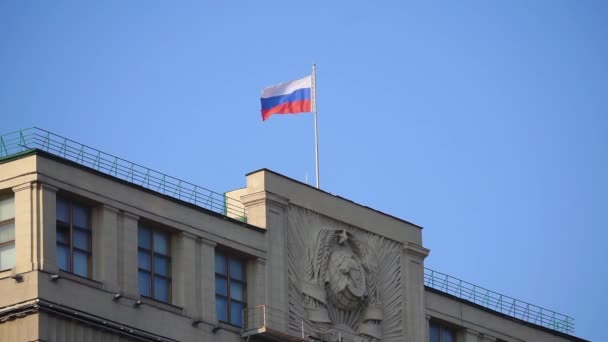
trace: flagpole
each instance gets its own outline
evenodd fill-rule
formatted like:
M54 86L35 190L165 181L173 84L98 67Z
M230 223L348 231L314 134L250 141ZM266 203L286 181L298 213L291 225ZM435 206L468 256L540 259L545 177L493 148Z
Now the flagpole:
M318 119L317 103L316 88L316 65L313 61L312 72L312 87L313 95L312 93L313 101L314 120L315 130L315 148L316 170L316 186L319 190L320 187L319 172L319 159L318 136L318 123L317 125Z

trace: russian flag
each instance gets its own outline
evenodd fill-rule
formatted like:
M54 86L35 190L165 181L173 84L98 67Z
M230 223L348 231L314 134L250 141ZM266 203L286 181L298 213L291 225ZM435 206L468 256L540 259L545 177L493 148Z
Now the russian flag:
M290 81L269 87L263 89L261 99L261 114L264 121L274 114L292 114L312 111L312 75L299 79Z

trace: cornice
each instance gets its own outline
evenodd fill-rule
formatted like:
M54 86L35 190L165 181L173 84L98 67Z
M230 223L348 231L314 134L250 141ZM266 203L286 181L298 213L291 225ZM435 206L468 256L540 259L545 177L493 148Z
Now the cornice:
M28 190L32 188L33 186L33 182L26 182L13 187L12 189L14 193L24 190Z
M261 191L255 193L244 195L241 198L242 203L247 207L253 207L265 204L270 204L279 207L284 208L289 205L289 201L287 198L265 191Z
M217 243L213 241L201 237L198 241L200 241L201 244L214 248L217 246Z
M140 216L137 215L126 211L123 211L121 212L124 217L132 220L137 221L140 219Z
M179 234L180 237L187 238L195 241L199 239L199 237L191 233L184 231L180 231Z
M426 258L430 253L430 250L423 247L417 244L410 242L407 242L403 243L403 250L406 254L421 258L422 259Z
M32 184L34 188L46 190L45 191L55 192L55 193L59 191L59 188L56 187L48 184L47 183L37 182L33 182Z
M116 208L106 204L103 204L99 207L102 209L109 212L114 214L118 214L119 213L119 209Z

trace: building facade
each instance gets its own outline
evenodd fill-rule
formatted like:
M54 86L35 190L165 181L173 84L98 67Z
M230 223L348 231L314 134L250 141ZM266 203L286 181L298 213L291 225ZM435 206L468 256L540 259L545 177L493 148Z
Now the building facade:
M4 136L0 148L0 341L414 341L418 342L559 341L585 341L573 336L572 319L486 290L424 268L429 251L423 244L422 227L317 189L266 169L247 174L245 188L218 194L78 144L60 139L51 133L36 129L13 136Z

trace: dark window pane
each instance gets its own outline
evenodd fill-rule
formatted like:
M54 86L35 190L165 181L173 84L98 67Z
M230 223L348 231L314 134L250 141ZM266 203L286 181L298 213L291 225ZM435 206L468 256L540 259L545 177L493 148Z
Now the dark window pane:
M230 277L234 279L240 280L244 280L243 274L244 264L243 260L235 258L230 258Z
M89 254L78 251L74 251L73 258L74 266L73 273L83 277L89 277L89 272L88 255Z
M167 279L159 277L154 277L154 298L161 301L168 302L169 302L169 282Z
M4 221L15 217L14 202L14 196L12 195L7 195L5 196L1 196L0 199L0 221Z
M70 272L70 264L69 247L57 244L57 265L60 270L66 271Z
M216 254L215 257L215 272L221 274L226 275L227 273L226 257L225 256L220 254Z
M235 302L231 302L230 307L230 323L237 326L241 327L242 325L242 316L243 304Z
M13 268L15 263L15 246L13 242L12 244L8 244L4 246L0 247L0 271L8 270L9 269Z
M150 249L151 249L150 230L144 227L140 226L138 230L138 246L143 248Z
M74 226L80 227L83 228L89 228L89 220L88 209L85 207L77 204L73 204L72 208L73 212L73 222Z
M69 207L66 201L61 198L58 197L56 203L56 219L65 223L69 223Z
M432 323L430 323L429 330L429 337L430 342L440 342L439 337L439 328L436 324Z
M57 242L61 242L67 244L71 243L70 242L69 233L69 228L64 226L58 226L57 229L56 234Z
M243 284L236 282L232 281L230 284L230 295L231 299L235 299L240 301L244 301L244 288Z
M220 321L228 322L228 318L227 301L226 299L222 297L216 296L216 311L217 319Z
M149 271L151 270L150 265L150 254L149 252L141 251L141 249L138 253L138 267Z
M146 296L150 296L150 287L151 283L150 274L144 271L139 270L138 282L140 295Z
M159 274L168 277L170 277L170 263L168 258L167 257L155 255L154 260L154 272L155 274Z
M226 279L221 279L223 278L216 277L215 283L216 289L216 294L220 294L226 296L227 296L227 283Z
M154 251L161 254L165 255L169 255L169 234L168 234L164 232L154 232Z
M11 223L6 223L2 225L0 225L0 243L2 243L10 241L15 240L15 226L14 222L9 222Z
M441 342L455 342L454 334L451 328L442 327L441 332L442 330L441 336L442 334Z
M73 231L73 235L74 247L88 251L92 250L91 249L90 244L90 235L88 232L79 230L78 229L74 229Z

